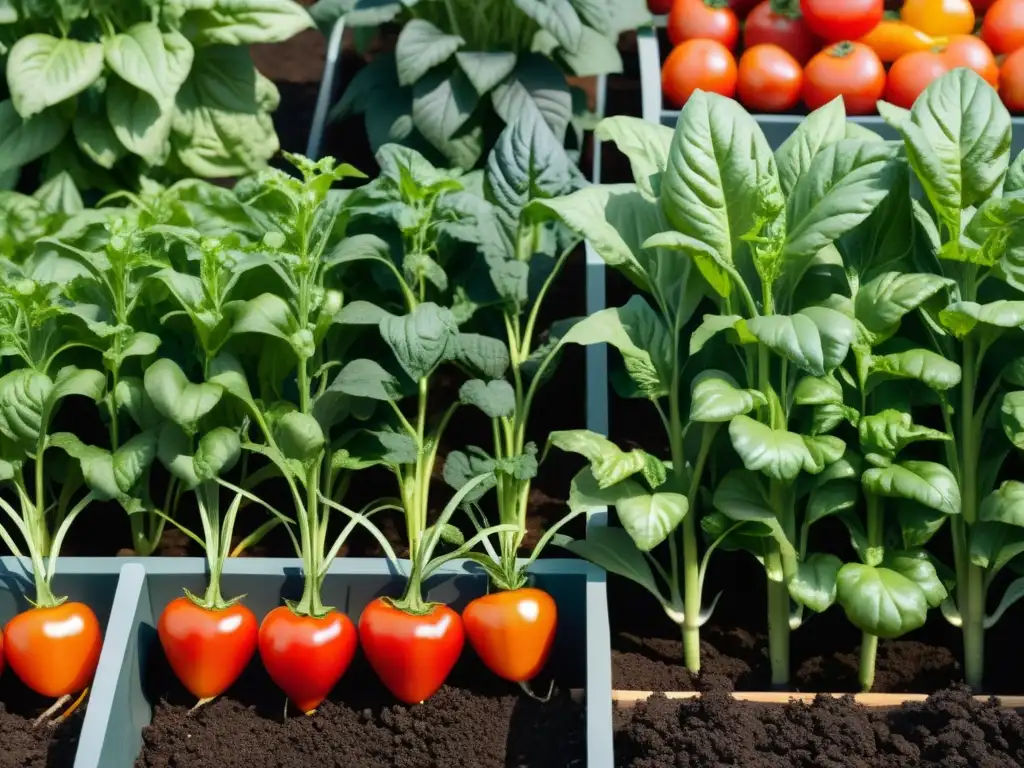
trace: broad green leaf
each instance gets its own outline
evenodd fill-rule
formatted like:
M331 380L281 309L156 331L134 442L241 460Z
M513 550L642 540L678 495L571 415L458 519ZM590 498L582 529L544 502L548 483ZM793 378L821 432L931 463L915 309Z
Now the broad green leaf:
M1010 116L995 90L973 71L965 68L957 68L933 82L915 102L909 120L899 126L905 140L908 159L932 204L942 218L959 226L961 210L980 204L994 194L1002 182L1008 167L1011 138Z
M947 592L938 575L934 565L927 552L921 549L907 551L899 551L886 556L884 563L886 567L900 574L914 583L922 590L930 608L938 608L947 596Z
M334 265L344 264L364 260L371 260L393 265L390 255L390 247L388 243L377 235L369 234L357 234L345 238L324 256L324 261L329 264Z
M43 206L47 211L69 217L82 212L85 207L80 193L69 173L63 172L46 181L33 193L33 197L41 202Z
M648 397L653 399L667 395L671 386L672 364L672 339L660 318L642 296L634 296L624 307L600 310L575 325L562 337L561 344L573 344L588 345L606 343L616 348L622 356L629 376Z
M918 585L897 571L861 564L845 564L840 571L837 580L837 597L851 623L863 631L887 639L899 637L924 625L927 616L928 604L925 594Z
M598 527L589 532L586 539L574 540L556 537L554 541L574 554L595 564L610 572L631 580L643 587L653 594L660 597L659 591L649 564L626 531L618 528Z
M713 497L713 506L732 521L758 524L761 530L772 536L782 549L795 555L794 544L788 539L772 509L765 484L757 474L748 471L734 470L726 475L715 490Z
M404 25L397 41L395 51L399 86L411 86L422 78L429 70L447 61L466 43L461 36L447 34L425 19L413 18Z
M329 391L336 391L354 397L363 397L384 401L397 401L403 396L401 385L397 378L387 371L378 362L368 359L356 359L345 365L328 388Z
M1004 188L1004 194L1010 194L1024 190L1024 151L1021 151L1016 157L1010 165L1005 179Z
M1024 391L1016 391L1005 394L1001 404L1001 421L1004 432L1009 440L1018 448L1024 450Z
M554 36L562 47L571 52L577 51L582 43L583 24L570 0L512 0L516 7L532 19L542 28Z
M93 42L84 42L65 37L59 38L44 34L28 34L18 40L9 50L6 62L7 83L15 109L24 118L29 118L82 92L101 76L103 69L103 45Z
M747 416L738 416L730 423L729 433L734 448L748 470L759 471L776 480L791 481L796 479L802 471L814 474L821 472L827 463L825 455L812 444L813 438L805 438L798 434L780 429L774 429Z
M108 82L106 98L107 117L117 139L128 150L152 165L164 165L171 151L170 136L174 114L173 104L159 102L147 93L138 89L119 78L113 77Z
M758 407L767 406L767 400L763 394L755 390L739 388L731 377L721 371L707 370L700 373L694 380L691 396L690 415L691 422L722 423L729 422L736 416L748 413Z
M245 373L241 365L235 357L228 353L222 353L211 361L208 373L208 382L222 388L228 393L241 400L248 405L253 406L253 400Z
M53 388L48 399L48 407L52 409L58 400L70 396L82 396L98 402L106 387L106 376L100 371L89 369L80 369L74 366L66 366L59 370L53 381Z
M125 409L129 414L134 422L143 430L154 429L162 420L162 416L156 409L145 390L143 380L133 377L120 377L114 392L114 401L118 409Z
M810 307L792 315L773 315L759 316L745 321L746 330L758 340L802 369L815 376L822 376L839 366L846 358L850 344L856 339L856 329L852 320L838 311L822 307Z
M355 300L345 304L341 310L335 317L335 322L345 325L379 325L381 321L392 316L388 311L370 302L362 300Z
M689 353L692 356L700 352L709 341L720 333L734 331L740 343L751 343L757 340L747 331L745 322L739 322L744 319L738 315L704 315L701 325L694 331L690 338Z
M562 146L573 114L572 95L562 69L549 58L540 54L528 53L519 56L514 70L491 91L491 101L495 111L507 125L512 125L518 120L532 121L539 116L552 132L558 146Z
M614 485L607 488L601 488L588 465L579 471L573 479L570 485L569 497L567 503L570 509L576 513L587 513L604 510L615 505L621 491L621 487Z
M808 498L805 526L809 526L818 521L852 508L856 505L859 495L858 484L852 480L838 480L823 484L813 489Z
M818 613L824 612L835 602L837 593L837 576L844 563L834 555L814 553L804 561L798 563L797 571L787 585L791 597L798 603L805 606Z
M11 99L0 102L0 173L19 168L50 152L60 144L69 129L68 121L52 108L25 121L17 112Z
M615 505L619 521L641 551L650 551L668 538L688 512L687 498L682 494L666 492L650 493L637 483L627 480L623 485L628 492L620 496Z
M719 254L702 242L679 232L672 231L656 234L643 243L643 248L661 248L671 251L683 252L694 262L709 285L721 297L728 298L733 290L733 278L730 273L731 265L723 262Z
M972 563L982 568L994 571L1000 570L1016 557L1024 553L1024 528L1017 525L986 521L980 521L971 527L970 544L970 557Z
M611 141L629 159L637 188L648 200L657 201L660 195L662 179L668 165L668 160L674 132L669 128L634 117L622 116L607 117L599 123L595 131L596 137L604 141Z
M887 409L878 413L862 417L859 423L859 432L861 449L865 454L875 453L893 457L913 442L924 440L948 441L950 437L945 433L914 423L911 414Z
M459 334L455 319L449 309L428 302L416 306L412 313L402 316L390 316L381 320L379 324L381 335L390 347L400 365L413 381L418 381L431 373L441 362L452 359L456 348L456 340Z
M75 115L71 127L77 145L87 157L101 167L107 169L113 168L114 164L127 153L126 148L121 144L111 126L105 112L89 112L80 106Z
M172 101L191 70L195 52L189 40L177 32L163 33L155 23L145 22L130 27L127 31L105 40L105 55L107 66L124 81L162 103Z
M746 247L739 239L751 231L760 200L760 183L775 179L774 159L768 144L756 121L736 101L714 94L697 91L687 102L680 115L669 156L668 167L662 181L661 205L666 217L677 230L703 243L729 264L737 263L735 251Z
M498 379L504 376L510 364L510 359L507 346L501 341L492 337L479 334L459 333L454 342L454 347L452 351L452 359L470 370L473 375L488 379Z
M961 369L959 365L930 350L920 349L914 349L904 352L870 358L870 369L872 376L878 378L917 379L936 391L945 391L960 384L961 376Z
M232 334L254 333L271 336L289 341L298 329L298 323L288 303L276 294L264 293L250 300L231 305L233 312Z
M943 326L950 330L958 338L963 338L980 326L987 331L997 333L1004 329L1024 327L1024 301L997 300L986 304L967 301L956 302L940 312L939 318Z
M245 46L262 43L276 43L286 41L298 33L314 26L312 17L301 5L289 0L216 0L212 3L207 0L188 16L195 25L196 44L204 46L220 45L231 46ZM356 3L357 7L367 3ZM373 5L382 5L378 2Z
M0 378L0 432L19 443L28 444L36 443L44 426L43 421L44 409L53 389L53 381L44 374L28 369L17 369Z
M83 444L76 436L68 433L60 433L50 436L49 444L61 448L80 463L83 476L91 491L102 501L116 499L124 501L151 464L157 453L157 435L151 431L146 431L132 437L113 453L100 448Z
M914 502L904 501L897 510L897 520L899 525L904 548L910 549L925 546L945 524L947 517L944 513Z
M459 393L460 401L465 404L475 406L491 418L511 417L515 413L516 403L515 392L511 385L503 379L492 380L487 382L477 379L465 382L460 388Z
M459 65L471 82L479 95L483 96L487 94L513 71L517 62L517 56L514 52L498 51L476 51L472 52L460 51L454 55Z
M799 380L794 390L794 405L826 405L843 403L843 391L840 382L831 375L817 377L805 376Z
M145 389L155 408L165 417L182 427L191 428L217 405L221 398L223 391L222 387L211 383L191 383L176 362L166 359L161 359L156 361L145 370L144 381Z
M601 490L610 489L635 474L642 473L651 488L655 488L663 484L667 475L663 462L640 449L633 449L627 452L622 450L612 442L603 436L588 430L552 431L547 442L563 451L577 453L583 456L591 463L590 472Z
M491 474L488 478L470 490L463 500L463 505L472 504L480 500L492 488L496 485L496 478L494 474L496 462L482 450L471 446L466 454L458 450L450 452L446 458L443 470L443 476L447 484L455 490L460 490L474 478L482 474Z
M281 451L287 459L293 459L304 463L316 459L324 448L325 438L319 423L311 416L294 411L283 416L274 426L274 436Z
M896 327L905 315L917 309L926 301L944 289L953 285L954 281L937 275L923 274L904 274L896 272L886 272L864 285L856 295L855 306L856 319L869 331L876 334L883 334Z
M979 520L990 522L998 522L1024 528L1024 483L1013 480L1003 481L998 489L990 494L983 500L979 513Z
M897 147L888 143L844 140L823 147L813 160L807 173L798 180L787 202L787 236L782 257L795 286L809 261L823 249L866 220L888 194L895 181Z
M784 194L791 194L799 179L809 172L813 160L824 148L846 138L846 115L843 100L837 97L824 106L810 113L778 148L775 153L781 187Z
M453 139L470 118L477 106L479 97L467 76L458 67L437 68L416 81L413 86L412 117L414 125L425 138L452 163L469 168L473 167L479 157L481 148L477 146L477 151L464 155L465 148Z
M157 446L157 457L173 478L177 479L185 490L194 490L201 482L194 463L192 440L178 425L171 423L165 423L159 433L159 438Z
M868 492L884 497L910 499L932 509L951 515L960 513L961 505L960 491L955 477L949 469L937 463L924 461L906 461L883 468L872 468L865 471L862 478L863 485Z

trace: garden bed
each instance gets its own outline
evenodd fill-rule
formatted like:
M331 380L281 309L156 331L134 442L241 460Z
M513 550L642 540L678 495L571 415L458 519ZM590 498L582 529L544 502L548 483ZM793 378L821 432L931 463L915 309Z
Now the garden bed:
M3 750L0 766L16 766L20 768L65 768L73 765L85 709L81 708L57 726L35 726L34 722L39 713L47 709L52 703L36 695L19 682L15 675L3 675L0 685L0 746Z
M458 754L461 764L481 768L510 766L563 768L585 764L586 740L584 707L569 696L567 688L572 679L552 669L536 681L536 691L546 694L554 673L555 689L547 704L527 697L514 685L497 680L467 651L446 685L421 706L398 705L360 657L343 677L332 697L310 718L291 710L283 720L284 695L274 687L257 663L229 695L189 715L193 703L161 658L156 660L149 679L150 690L159 696L152 723L143 732L144 747L136 765L147 768L217 768L239 764L256 768L305 768L326 755L345 755L345 764L365 768L443 764Z

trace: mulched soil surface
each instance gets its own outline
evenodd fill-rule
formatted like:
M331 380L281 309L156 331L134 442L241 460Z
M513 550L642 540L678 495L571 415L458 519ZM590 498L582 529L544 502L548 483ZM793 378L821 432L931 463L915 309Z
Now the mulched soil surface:
M36 695L20 684L11 672L6 670L0 682L0 768L70 768L73 764L84 717L84 705L65 721L57 726L34 727L33 720L53 703Z
M811 704L767 705L737 702L721 690L707 693L697 700L674 702L659 694L629 710L617 711L616 765L631 768L672 768L732 766L751 768L891 768L932 767L1009 768L1024 764L1024 718L992 703L975 701L964 687L939 691L923 704L906 704L897 709L871 710L855 704L850 696L842 699L820 696Z

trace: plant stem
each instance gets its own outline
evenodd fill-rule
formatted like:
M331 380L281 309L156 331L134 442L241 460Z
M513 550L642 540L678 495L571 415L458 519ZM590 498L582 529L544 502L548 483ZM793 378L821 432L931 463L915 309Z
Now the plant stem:
M875 673L878 637L863 631L862 636L859 670L859 680L862 690L867 691L873 686ZM873 494L867 494L867 541L869 549L873 549L882 545L884 522L881 500Z
M782 575L783 571L780 553L777 550L769 553L766 559L766 564L769 574L768 591L769 649L773 687L780 688L786 687L789 682L790 640L790 598L788 588ZM780 579L770 577L773 572L779 575Z
M984 669L984 614L986 593L982 568L968 561L965 587L961 589L958 582L958 595L960 599L964 648L964 660L965 680L969 686L977 692L982 689Z

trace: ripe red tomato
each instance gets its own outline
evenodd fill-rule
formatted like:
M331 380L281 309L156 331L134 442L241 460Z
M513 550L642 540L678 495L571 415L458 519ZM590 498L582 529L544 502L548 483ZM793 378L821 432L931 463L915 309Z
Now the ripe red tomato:
M377 598L364 609L359 622L360 640L369 663L386 687L399 699L408 704L422 703L439 689L456 663L464 645L465 635L462 621L458 614L447 606L435 605L428 614L414 615L401 610L382 598Z
M982 39L991 49L996 54L1008 54L1024 47L1024 0L996 0L984 17L981 32Z
M96 670L101 650L102 638L99 622L91 609L82 603L66 602L56 607L34 608L18 615L9 621L5 629L4 653L11 668L24 684L41 695L50 698L58 698L81 691L90 685Z
M744 47L748 49L760 44L775 44L787 51L803 66L824 47L824 42L809 29L799 14L791 15L774 12L770 0L764 0L752 10L747 18L744 29Z
M3 633L4 632L0 631L0 674L2 674L5 664L4 660L3 645Z
M673 45L678 45L688 40L697 39L715 40L731 50L735 48L739 37L739 23L735 13L729 8L726 0L674 0L669 16L667 29L669 38Z
M556 604L548 593L534 588L524 588L518 590L493 593L474 600L462 611L465 630L474 649L488 668L502 678L515 682L525 682L536 676L544 666L554 639L557 622Z
M672 5L672 0L648 0L648 6L651 13L657 15L664 15L669 13Z
M800 0L800 9L807 25L813 33L828 42L836 42L844 40L857 40L870 32L883 19L885 0L843 0L839 3L835 0Z
M730 0L729 5L738 18L744 19L753 8L761 2L761 0Z
M690 40L675 48L664 63L662 71L662 85L664 94L670 103L677 107L682 107L696 89L700 89L730 97L736 93L737 69L735 60L730 51L719 42L708 40Z
M885 91L885 100L901 107L909 109L920 95L933 81L950 70L941 54L930 51L918 51L903 55L890 68Z
M257 647L258 625L254 614L244 605L236 603L222 610L213 610L201 607L185 596L174 600L165 608L158 621L158 635L170 666L184 686L196 697L203 700L217 697L222 694L236 681L250 661Z
M844 42L830 47L817 55L808 63L804 73L803 100L811 110L819 108L839 96L843 96L846 110L848 115L863 115L875 112L877 101L882 97L886 83L885 71L881 61L872 49L860 43Z
M782 112L792 109L800 101L803 79L803 71L799 63L788 53L779 46L768 44L762 44L746 50L740 59L738 71L738 98L748 109L763 112Z
M1013 112L1024 112L1024 47L1009 55L1004 61L1001 69L1000 84L1000 95L1007 108Z
M302 712L309 714L323 702L348 668L354 656L357 645L357 630L348 617L338 611L331 611L322 617L299 616L286 606L280 606L269 613L260 625L258 639L260 656L270 677Z
M982 40L972 35L952 35L940 54L948 68L966 67L974 70L994 87L998 87L999 81L999 67L991 50Z

